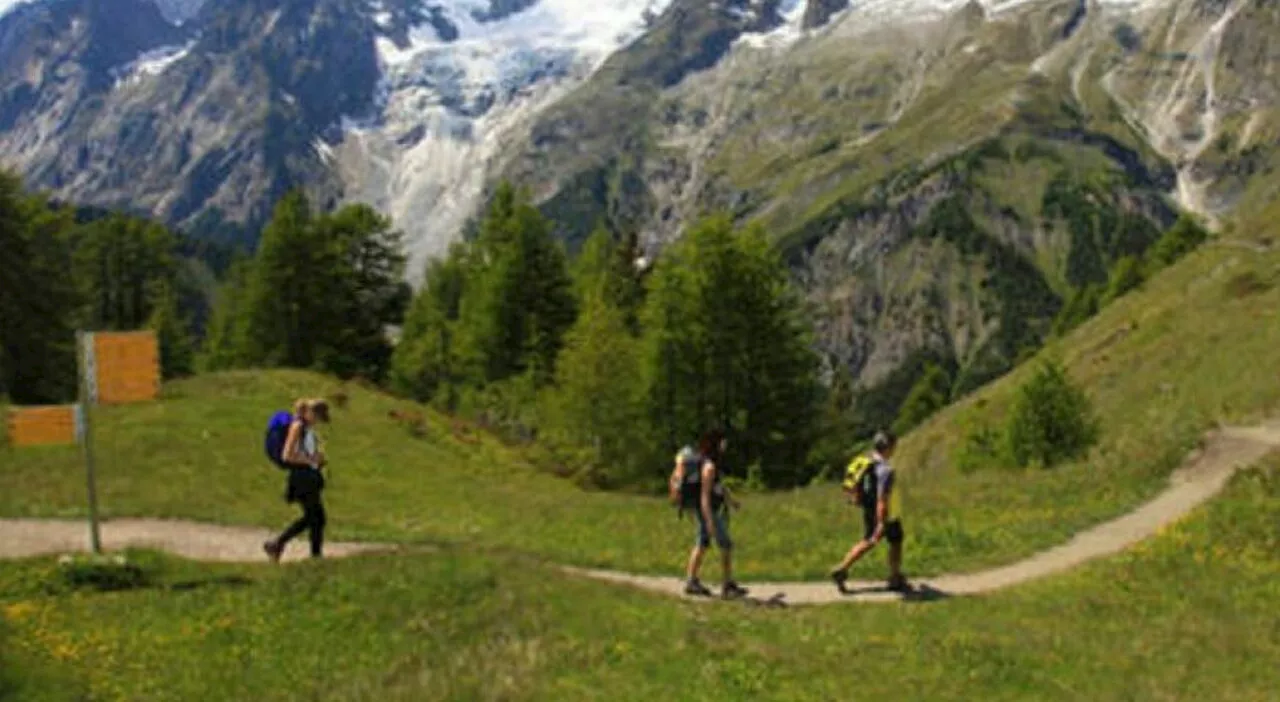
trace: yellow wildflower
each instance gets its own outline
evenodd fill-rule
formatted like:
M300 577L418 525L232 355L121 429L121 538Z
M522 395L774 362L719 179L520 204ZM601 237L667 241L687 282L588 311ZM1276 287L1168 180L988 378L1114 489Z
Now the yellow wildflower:
M25 601L20 601L4 606L4 617L15 622L23 620L36 610L36 606L33 602Z

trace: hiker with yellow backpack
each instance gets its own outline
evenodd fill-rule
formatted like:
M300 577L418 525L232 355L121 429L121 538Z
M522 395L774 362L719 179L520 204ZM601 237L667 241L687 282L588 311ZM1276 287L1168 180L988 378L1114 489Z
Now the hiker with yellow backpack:
M829 573L841 593L847 592L845 585L851 566L883 539L889 542L888 560L890 569L889 590L905 591L910 587L901 569L904 534L901 521L900 497L894 470L889 462L898 440L890 431L878 431L873 440L873 451L857 456L848 466L842 488L849 501L863 510L864 537L853 546L840 564Z

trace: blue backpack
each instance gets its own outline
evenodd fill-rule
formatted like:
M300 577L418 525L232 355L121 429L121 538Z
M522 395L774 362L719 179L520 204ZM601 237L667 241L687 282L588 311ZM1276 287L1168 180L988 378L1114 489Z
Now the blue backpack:
M264 446L267 457L281 469L287 470L291 467L283 461L283 451L290 426L293 421L292 413L285 411L278 411L271 416L266 430Z

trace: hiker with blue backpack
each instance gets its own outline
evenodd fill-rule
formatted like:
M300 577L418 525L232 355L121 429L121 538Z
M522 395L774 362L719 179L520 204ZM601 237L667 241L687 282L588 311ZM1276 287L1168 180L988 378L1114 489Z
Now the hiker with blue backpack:
M322 470L327 462L313 426L318 422L329 423L329 408L326 401L317 399L300 399L295 403L293 413L281 411L274 414L268 424L265 442L266 455L277 467L288 472L285 500L290 503L299 503L303 515L276 538L264 543L263 548L272 561L279 562L288 542L305 531L309 531L311 558L321 558L326 515L321 496L325 483Z
M698 574L706 552L713 539L721 551L723 583L722 596L727 599L745 596L748 592L732 579L732 542L728 530L728 506L738 507L737 502L721 480L720 463L728 442L720 430L710 430L702 435L697 448L685 447L677 454L674 467L669 483L669 497L673 504L678 504L678 514L689 508L697 516L698 526L696 540L687 564L685 594L710 597L711 592L699 579Z

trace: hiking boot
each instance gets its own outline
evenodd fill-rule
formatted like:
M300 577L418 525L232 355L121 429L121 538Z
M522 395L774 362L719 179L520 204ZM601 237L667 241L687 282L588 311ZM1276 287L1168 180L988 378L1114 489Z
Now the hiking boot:
M283 553L283 547L277 541L268 541L263 543L263 549L272 562L279 562Z
M725 599L732 599L745 596L748 594L748 590L742 587L733 581L727 581L722 588L722 597Z
M832 579L839 591L843 594L847 592L846 585L849 576L847 570L839 569L829 572L829 577Z
M687 581L684 591L685 595L702 596L711 596L712 592L696 578L694 578Z

